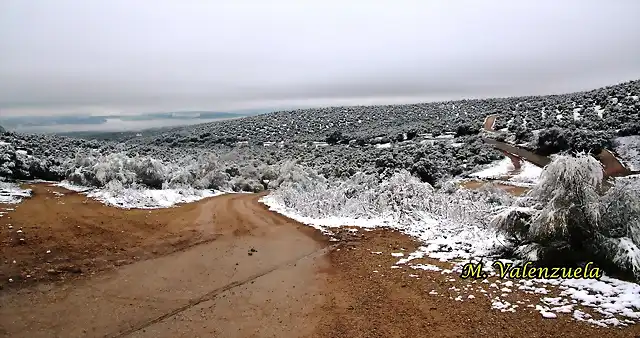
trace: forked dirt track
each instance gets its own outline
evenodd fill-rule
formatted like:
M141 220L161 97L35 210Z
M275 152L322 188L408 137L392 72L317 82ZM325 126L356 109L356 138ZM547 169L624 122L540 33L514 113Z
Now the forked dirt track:
M406 236L386 230L353 233L345 229L337 235L341 242L331 242L314 230L268 210L259 201L261 195L251 194L224 195L170 209L125 211L105 206L60 188L39 184L32 187L36 195L0 219L2 229L0 311L0 336L13 337L419 337L629 337L640 336L640 328L634 326L622 329L598 329L563 318L548 320L533 312L502 313L490 310L490 300L480 298L463 303L428 294L432 289L446 295L449 285L429 272L403 268L391 269L396 261L389 253L412 250L419 245ZM19 243L15 236L25 238L24 244Z

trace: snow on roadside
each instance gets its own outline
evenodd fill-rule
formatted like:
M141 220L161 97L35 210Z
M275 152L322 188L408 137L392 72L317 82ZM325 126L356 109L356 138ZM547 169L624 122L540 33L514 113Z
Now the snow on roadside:
M199 190L190 188L176 189L149 189L141 187L127 188L120 186L108 186L104 188L96 189L89 188L72 184L67 181L54 184L69 190L84 193L88 197L99 201L107 205L119 208L128 209L153 209L173 207L178 204L195 202L207 198L225 194L224 192L213 190Z
M486 230L474 225L450 222L446 220L439 220L424 212L415 212L411 215L404 214L405 219L400 220L397 215L389 214L385 217L375 218L325 217L311 217L300 215L296 210L283 206L276 197L270 194L259 200L271 210L319 230L328 235L332 235L331 228L338 228L344 226L354 226L364 228L387 228L397 230L410 236L417 238L423 242L430 244L430 248L438 248L446 251L454 248L449 245L454 242L461 245L461 250L450 250L447 259L468 258L486 254L498 244L500 240L493 231Z
M537 183L541 174L542 174L543 169L527 161L524 161L521 169L516 175L510 175L515 169L510 159L505 157L504 159L494 162L493 165L478 172L470 174L469 176L484 179L497 179L509 176L511 176L507 179L500 182L507 184L513 183L513 185L531 186Z
M507 175L515 169L510 159L505 157L504 159L495 162L490 166L478 172L472 174L469 176L478 178L489 179L495 179L503 177Z
M487 289L482 288L478 290L494 302L493 308L505 312L515 312L518 306L509 307L510 304L502 299L516 289L524 293L537 296L533 303L529 300L519 302L523 304L530 303L531 307L536 309L545 318L556 318L559 313L574 313L573 319L588 322L592 324L604 327L611 326L623 326L640 322L640 284L623 281L603 275L600 279L499 279L491 283ZM432 246L422 246L405 258L396 262L395 266L404 265L417 269L438 272L442 275L447 274L462 274L465 263L480 263L480 258L475 257L468 259L454 261L448 257L455 256L465 256L465 253L442 253L439 249ZM430 264L412 264L410 261L426 257L453 262L453 267L447 270L439 269ZM493 265L494 260L485 256L482 270L490 278L499 275ZM602 318L595 318L577 309L578 305L587 308L591 308ZM557 288L560 292L557 298L544 297L550 293L551 288ZM473 290L456 290L461 291L459 295L464 298ZM514 263L514 261L506 259L498 259L504 263ZM483 282L490 284L486 278ZM448 246L447 251L452 249Z
M56 186L58 186L71 191L78 192L84 192L92 190L92 188L78 185L72 183L68 181L64 180L64 181L53 184Z
M536 184L541 176L543 169L527 161L524 161L522 168L520 172L509 179L508 181L512 182L532 184Z
M23 189L16 183L0 182L0 203L5 204L16 204L20 203L23 199L31 196L31 189Z
M270 210L288 217L308 226L310 226L318 230L327 235L333 235L329 228L338 228L344 226L353 226L363 228L370 228L385 227L392 223L392 218L384 219L385 218L376 219L367 219L343 217L332 217L318 218L308 217L300 215L293 210L282 205L271 195L268 195L261 198L260 202L267 206Z
M542 317L552 320L560 314L573 313L573 319L604 327L611 326L623 326L640 321L640 285L604 276L600 280L590 279L535 279L531 280L501 279L494 282L487 288L479 288L480 295L469 294L468 289L458 291L467 293L458 295L454 300L459 301L470 300L483 295L491 299L494 309L504 312L515 312L519 308L524 308L525 302L520 300L516 303L506 301L505 297L516 289L532 296L528 307L539 312ZM461 274L464 264L471 262L476 263L483 261L483 271L495 278L497 273L492 265L494 261L488 254L493 246L501 240L491 231L467 224L463 225L441 219L437 220L425 214L415 216L412 223L400 222L391 216L387 219L323 218L304 217L294 210L283 206L273 195L267 195L260 200L272 210L331 235L330 228L347 225L368 228L376 228L383 227L397 230L420 240L424 245L414 252L406 255L391 254L400 258L391 268L398 268L402 265L444 276L451 282L464 281L459 278L449 278L446 274ZM411 260L426 257L453 264L452 269L442 269L431 264L412 264ZM547 295L550 291L549 287L559 289L560 295L555 304L551 304ZM591 315L581 311L577 305L593 309L596 313ZM498 260L506 263L514 261L502 259Z
M166 208L174 206L178 204L195 202L205 198L217 196L223 194L222 192L207 190L183 189L164 189L160 190L127 188L120 191L113 191L105 189L97 189L87 193L87 197L95 199L102 202L107 205L125 209L151 209Z

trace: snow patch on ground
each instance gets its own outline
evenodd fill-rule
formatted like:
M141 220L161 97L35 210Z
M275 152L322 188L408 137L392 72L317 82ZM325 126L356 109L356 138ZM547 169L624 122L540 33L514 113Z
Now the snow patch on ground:
M392 147L391 143L385 143L383 144L377 144L376 143L375 148L381 149L385 149L390 148Z
M281 205L273 196L268 195L261 198L260 202L268 206L270 210L279 213L295 220L301 223L319 230L325 234L331 235L333 233L328 229L333 228L337 228L345 226L354 226L362 228L371 228L386 227L393 223L393 219L391 217L387 218L371 219L343 217L333 217L317 218L301 216L291 209Z
M520 172L509 179L508 181L512 182L532 184L536 184L541 176L543 169L529 162L524 161L522 168Z
M540 298L540 304L533 304L544 318L556 318L558 314L565 314L572 313L576 304L591 309L601 315L601 319L589 317L586 321L592 324L602 326L622 326L640 321L640 285L605 276L599 279L508 279L498 280L489 285L489 291L480 291L493 300L495 308L501 311L512 311L500 297L504 297L515 289L527 294L538 295L547 295L552 287L560 290L558 298L546 297ZM435 269L423 269L424 264L411 265L410 260L426 257L441 259L442 254L432 246L423 246L405 258L395 263L396 267L407 263L412 268L430 271L439 271ZM441 274L453 273L462 274L463 266L468 263L479 263L480 259L475 257L454 262L454 267L450 270L442 270ZM485 257L482 271L491 277L497 276L497 272L492 265L494 261ZM464 248L452 243L447 249L447 256L466 256ZM513 261L505 259L498 259L504 263L513 263ZM462 251L453 254L449 251ZM464 298L468 294L460 293ZM577 321L582 319L573 316ZM625 318L622 321L616 318Z
M0 182L0 203L5 204L16 204L20 203L23 199L31 196L31 189L23 189L16 183Z
M509 176L510 177L502 182L507 184L511 182L530 185L538 182L539 178L542 173L543 169L527 161L523 161L522 167L520 171L514 175L511 175L515 169L510 159L508 157L495 162L487 168L478 172L472 174L469 176L485 179L497 179Z
M58 186L71 191L78 192L84 192L92 190L92 188L87 187L74 184L70 182L65 180L66 181L58 182L53 185Z
M511 172L515 170L515 169L510 159L506 158L495 162L487 168L478 172L471 174L470 176L479 178L488 179L495 179L503 177L507 175Z
M190 188L178 189L148 189L140 187L128 188L119 187L113 188L105 187L107 188L94 189L76 185L63 181L54 185L73 191L81 192L87 195L87 197L97 200L107 205L125 209L155 209L172 207L179 204L195 202L207 198L225 194L224 192L213 190L199 190Z
M123 189L120 191L114 191L101 189L97 189L87 193L87 196L102 202L110 206L127 209L149 209L166 208L174 206L178 204L194 202L205 198L217 196L225 193L222 192L209 190L181 189L164 189L160 190L146 189Z

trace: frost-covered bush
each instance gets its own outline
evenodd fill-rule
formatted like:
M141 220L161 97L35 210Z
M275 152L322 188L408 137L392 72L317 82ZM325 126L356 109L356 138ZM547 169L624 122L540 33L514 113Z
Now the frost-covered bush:
M558 156L544 169L540 182L524 197L519 199L510 207L503 210L492 219L492 225L510 240L508 245L519 258L533 260L547 264L577 264L589 261L595 261L603 267L628 272L640 279L640 190L623 180L605 181L601 164L593 157L583 154L572 156Z
M124 186L129 186L135 183L146 184L142 182L150 183L152 188L157 181L164 182L164 166L148 158L144 158L130 157L122 153L115 153L103 156L95 152L91 152L87 154L77 154L75 160L67 165L67 179L73 183L80 185L102 187L112 181L117 181Z
M7 179L34 179L57 180L62 177L62 170L58 162L49 158L34 156L33 151L18 148L12 143L0 141L0 177Z
M625 270L631 272L636 276L640 276L640 185L637 181L633 182L619 180L614 186L610 188L600 201L599 210L601 217L599 225L599 240L605 244L601 252L604 257L611 260L615 264Z
M103 187L109 182L116 181L126 188L135 185L143 186L156 189L184 188L208 189L259 192L269 188L274 188L284 181L294 179L290 176L295 175L292 171L293 162L283 162L279 164L268 165L261 161L248 158L237 154L233 155L226 154L221 156L211 153L183 156L173 161L160 160L149 156L120 152L104 155L97 151L78 152L75 157L65 164L65 178L75 184L86 186Z
M301 215L315 218L342 217L368 219L385 219L407 225L426 218L439 219L462 224L469 224L482 227L487 225L486 214L505 201L512 202L503 191L470 191L465 189L441 191L424 182L406 171L397 172L388 179L380 180L377 176L358 173L347 179L339 180L330 180L316 174L311 170L300 167L294 167L288 180L281 182L278 188L271 195L279 204L294 210Z

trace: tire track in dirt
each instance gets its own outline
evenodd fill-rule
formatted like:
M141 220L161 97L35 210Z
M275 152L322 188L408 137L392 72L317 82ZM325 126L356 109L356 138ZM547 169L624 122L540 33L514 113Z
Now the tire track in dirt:
M116 338L125 337L159 322L168 318L176 315L202 303L209 300L213 299L221 293L226 291L248 283L266 275L274 272L285 267L293 265L302 260L315 256L325 255L337 245L334 246L323 248L304 255L287 262L278 265L265 271L253 275L242 280L230 283L222 287L216 289L202 296L192 300L187 304L175 309L155 318L149 320L127 330L106 337Z
M55 284L37 284L13 291L7 290L0 294L1 333L11 337L119 337L144 333L145 329L176 317L183 317L188 310L208 302L215 301L217 296L238 289L273 296L260 306L266 308L279 301L290 301L295 298L303 304L310 292L300 293L298 298L292 297L290 289L297 288L300 292L311 287L319 289L322 281L315 281L315 265L321 264L329 242L313 229L271 212L258 201L263 194L234 194L224 195L170 210L150 211L124 211L79 201L83 196L70 194L59 199L73 205L73 210L50 208L59 215L69 215L71 211L84 215L91 214L93 220L91 226L101 226L107 219L100 219L98 215L120 213L117 218L125 221L128 216L161 220L161 216L170 217L168 225L158 227L179 228L181 224L191 223L191 227L215 239L208 242L163 256L130 264L94 276ZM215 309L224 317L233 317L240 322L244 319L233 310L243 304L226 304ZM204 329L191 328L196 336L208 335ZM281 306L279 313L288 313L294 318L294 313ZM265 314L256 314L256 319L266 323ZM135 225L146 232L143 222ZM299 326L307 326L299 315ZM87 203L94 211L83 210ZM38 207L32 205L24 211ZM299 272L292 275L291 268Z

